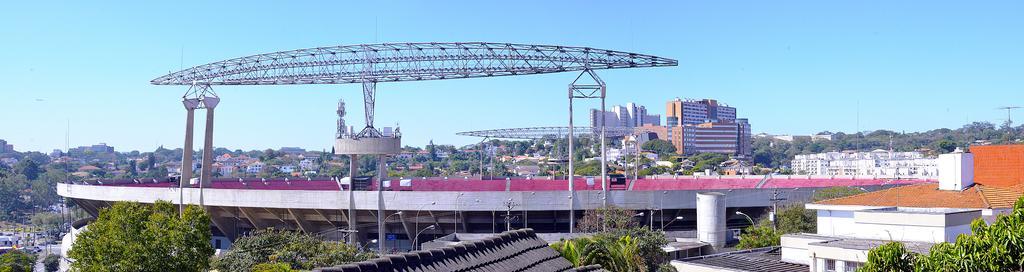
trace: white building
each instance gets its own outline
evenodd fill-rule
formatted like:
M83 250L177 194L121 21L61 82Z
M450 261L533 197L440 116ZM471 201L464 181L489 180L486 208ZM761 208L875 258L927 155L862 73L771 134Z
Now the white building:
M317 166L314 160L312 159L307 158L302 160L301 160L298 164L300 168L304 171L316 170Z
M264 164L260 162L254 162L256 163L249 164L246 168L246 172L250 174L257 174L261 172L264 166Z
M875 176L896 177L932 178L938 178L939 173L937 160L933 158L926 158L921 152L893 152L882 150L875 150L870 152L831 152L802 155L796 155L791 164L793 171L798 174L817 175Z
M220 174L223 177L232 177L237 169L237 167L232 165L220 165L217 169L217 170Z
M810 271L854 271L866 262L869 250L892 241L902 242L909 250L926 255L935 243L954 242L959 235L971 233L970 225L973 220L980 218L990 222L999 214L1012 211L1013 201L1023 193L1012 189L974 184L973 179L973 154L958 152L940 155L936 161L948 174L940 175L938 184L932 183L906 186L808 204L806 208L817 211L817 232L813 234L792 234L782 236L781 261L808 265Z
M910 251L926 255L935 244L955 241L959 235L971 234L970 224L978 218L991 222L999 215L1011 211L1015 200L1024 194L1024 185L974 184L974 154L958 152L940 155L936 160L945 174L938 177L940 182L909 185L807 204L806 209L817 211L816 233L785 234L781 239L781 247L761 249L757 252L730 254L672 263L682 271L753 271L750 267L773 268L758 271L785 271L846 272L855 271L867 262L869 250L893 241L900 242Z
M833 139L833 135L824 133L811 135L775 135L764 133L759 133L753 137L762 138L768 138L790 142L800 139L806 139L812 141L820 141L818 140L830 141Z
M598 109L591 109L590 116L591 127L599 127L602 114L605 119L605 126L610 127L639 127L645 125L649 125L660 126L660 115L648 115L645 107L637 105L633 103L627 103L625 106L617 105L608 110L603 113Z

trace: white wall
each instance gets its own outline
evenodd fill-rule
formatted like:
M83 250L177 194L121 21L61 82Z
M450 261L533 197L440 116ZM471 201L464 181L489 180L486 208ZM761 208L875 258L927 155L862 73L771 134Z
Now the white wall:
M821 235L883 240L909 241L935 243L944 242L953 242L959 234L970 234L970 220L982 216L982 211L972 211L947 213L893 212L836 210L818 209L817 234Z
M856 229L854 219L854 211L823 210L817 210L817 234L831 236L853 236L860 230Z

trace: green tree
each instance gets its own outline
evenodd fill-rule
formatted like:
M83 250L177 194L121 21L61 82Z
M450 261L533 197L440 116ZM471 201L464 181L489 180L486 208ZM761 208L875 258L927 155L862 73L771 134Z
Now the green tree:
M644 262L647 265L648 271L655 271L660 264L665 264L668 260L668 256L661 247L667 245L668 241L664 232L643 227L630 228L615 230L599 234L598 237L608 237L609 239L627 236L632 237L636 242L637 249L636 253Z
M37 213L32 215L31 220L32 225L39 228L46 229L52 229L57 227L61 224L61 219L60 214L52 213Z
M168 173L165 167L155 167L150 169L147 173L149 174L148 177L151 178L162 179L167 177ZM187 166L183 166L181 171L191 171L191 167Z
M50 254L52 255L47 255L42 262L44 266L45 271L48 272L55 272L59 270L59 265L60 257L57 255Z
M86 272L95 271L206 271L209 267L209 259L214 253L211 243L210 218L203 209L196 206L188 206L181 217L178 216L178 209L169 202L160 201L150 205L131 202L117 202L112 207L101 210L99 217L82 232L67 256L75 260L72 264L73 270Z
M781 208L776 217L777 219L777 234L802 233L812 233L816 231L816 213L812 210L806 210L802 204L797 204Z
M36 180L41 172L41 170L38 163L33 160L25 158L19 161L14 165L13 169L15 174L23 175L30 180Z
M137 176L137 164L135 160L129 160L128 163L128 167L127 174L129 178L133 178Z
M589 233L593 233L612 230L617 230L634 228L638 226L635 216L635 211L614 206L608 206L586 211L583 216L579 221L576 226L578 232Z
M371 253L362 252L352 246L336 242L324 241L321 237L284 230L266 229L254 231L238 239L233 245L233 249L215 260L213 267L220 271L252 271L257 265L265 263L285 263L292 269L299 269L308 270L318 267L333 266L353 262L363 261L373 257Z
M936 144L937 149L942 153L948 153L952 152L956 149L957 145L956 143L952 141L947 139L939 140Z
M156 159L154 153L148 153L147 156L145 165L145 169L149 170L148 171L154 168L156 164ZM183 168L184 169L185 169L184 165Z
M667 156L676 153L676 148L673 144L668 141L659 139L655 139L646 142L641 145L641 148L644 150L656 153L660 156Z
M747 227L742 233L739 238L739 242L736 247L739 249L746 249L759 248L773 246L778 246L780 243L780 234L773 229L767 221L761 221L761 223Z
M29 184L27 178L23 175L16 175L4 178L0 178L0 202L0 220L7 220L17 218L21 216L21 215L32 207L22 194Z
M437 149L432 140L430 140L428 145L426 149L428 153L430 162L431 161L435 161L438 159L437 150Z
M32 272L36 257L29 253L18 250L12 250L0 256L0 272Z
M890 242L869 251L868 256L868 260L864 267L858 270L864 272L911 272L916 270L914 264L917 260L916 254L906 249L901 242Z
M253 267L252 272L291 272L297 270L292 269L289 264L285 263L273 262L275 263L262 263L257 265Z
M551 246L576 267L598 264L608 271L648 271L647 265L639 254L639 249L637 241L633 238L629 236L612 237L610 236L599 236L595 237L583 237L570 240L557 242L551 245Z
M574 174L581 176L599 176L601 172L600 160L591 160L581 163L577 163L574 169Z

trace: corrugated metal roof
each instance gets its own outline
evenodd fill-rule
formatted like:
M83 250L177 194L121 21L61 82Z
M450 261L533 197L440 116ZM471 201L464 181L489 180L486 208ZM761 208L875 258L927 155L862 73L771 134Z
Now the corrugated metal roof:
M445 271L534 271L547 272L564 271L573 272L606 271L598 265L574 268L570 262L562 257L544 241L538 238L531 228L505 232L492 238L437 249L417 251L398 255L390 255L367 261L326 268L321 268L314 270L323 272L412 271L420 272Z
M727 253L703 257L685 262L703 266L735 271L766 272L804 272L809 271L809 267L806 265L783 262L781 261L778 247L765 251Z

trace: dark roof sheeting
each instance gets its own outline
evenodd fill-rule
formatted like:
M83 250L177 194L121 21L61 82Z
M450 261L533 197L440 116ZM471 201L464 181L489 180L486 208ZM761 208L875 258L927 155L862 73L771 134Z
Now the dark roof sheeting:
M570 271L605 271L599 266L589 266L574 268L570 262L562 257L543 240L537 237L532 229L520 229L522 230L509 231L487 239L436 249L416 251L403 254L390 255L367 261L326 268L319 268L313 271L332 272L358 272L375 271L385 272L480 271L549 271L553 272Z
M780 259L778 248L770 248L766 251L762 250L746 253L734 252L702 257L689 261L685 262L707 267L711 267L733 271L770 272L799 272L808 271L809 267L806 265L783 262Z

